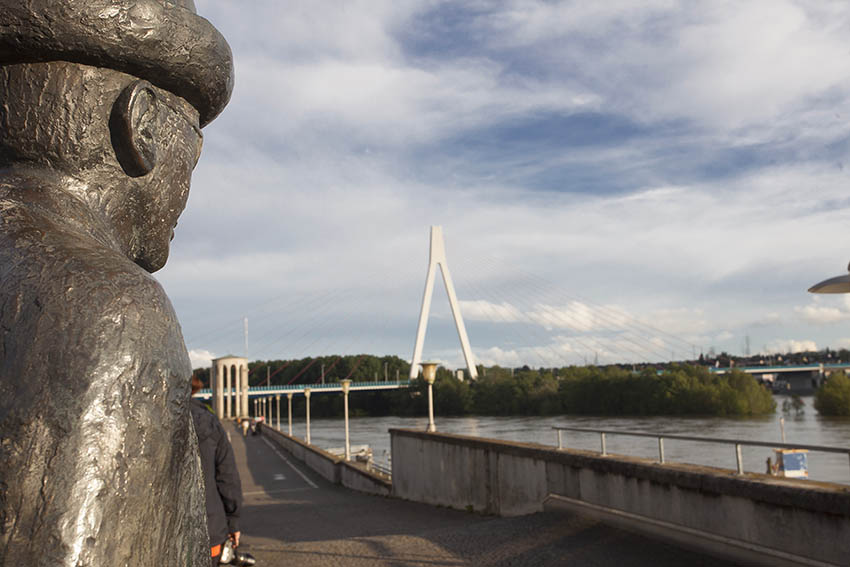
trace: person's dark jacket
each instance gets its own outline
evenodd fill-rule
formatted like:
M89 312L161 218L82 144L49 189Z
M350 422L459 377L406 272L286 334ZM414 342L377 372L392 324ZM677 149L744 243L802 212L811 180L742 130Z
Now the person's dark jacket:
M227 539L229 534L240 530L238 524L242 502L241 484L230 443L218 418L200 401L193 399L190 405L195 429L197 435L204 479L207 520L211 547L222 543Z

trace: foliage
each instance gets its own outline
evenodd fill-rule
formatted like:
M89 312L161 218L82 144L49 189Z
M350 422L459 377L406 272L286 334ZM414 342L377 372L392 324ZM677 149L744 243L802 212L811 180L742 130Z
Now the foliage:
M569 367L556 370L506 369L497 366L486 368L477 381L460 381L451 371L439 367L434 385L435 412L443 416L482 415L551 415L572 414L607 415L700 415L741 416L766 414L776 410L771 393L749 375L736 370L724 375L714 375L702 366L674 365L661 372L649 367L637 372L615 366L603 367ZM250 385L264 385L268 376L271 385L321 382L322 365L325 365L325 382L335 382L346 377L358 382L383 381L385 367L387 379L394 381L397 373L402 380L408 376L409 364L395 356L358 355L289 361L251 362ZM351 393L350 408L353 415L372 416L419 416L427 414L427 386L423 380L415 380L408 389ZM342 396L315 391L311 401L311 414L318 418L342 415ZM304 397L296 396L293 400L293 412L304 413ZM843 405L850 412L850 384ZM841 379L835 376L831 380L838 384Z
M821 415L828 416L850 416L850 380L844 372L832 374L824 384L815 392L814 406Z
M757 415L775 412L775 404L769 391L758 384L754 378L742 372L735 370L725 375L713 375L704 367L677 365L660 374L650 369L645 369L637 374L615 367L574 369L559 385L565 413L604 415L708 415L729 416Z
M795 415L799 416L803 414L805 405L801 397L795 394L789 398L785 398L782 404L782 409L783 413L788 414L795 411Z

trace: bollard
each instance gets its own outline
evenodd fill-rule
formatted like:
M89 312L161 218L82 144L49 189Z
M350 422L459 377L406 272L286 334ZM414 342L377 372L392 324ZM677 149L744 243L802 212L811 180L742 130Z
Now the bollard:
M736 443L735 445L736 451L737 470L737 474L743 475L744 473L742 459L742 452L741 445Z
M660 437L658 439L659 457L660 463L664 465L665 461L663 439L664 438Z
M605 433L601 433L601 455L603 456L607 456L606 441L606 435Z

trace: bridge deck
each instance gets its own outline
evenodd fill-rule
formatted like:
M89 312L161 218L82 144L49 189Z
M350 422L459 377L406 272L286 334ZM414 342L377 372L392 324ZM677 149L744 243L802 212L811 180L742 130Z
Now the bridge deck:
M359 493L329 483L260 436L242 437L235 428L225 425L231 436L242 481L245 503L242 525L244 549L254 555L261 567L308 566L506 566L590 565L597 566L722 566L721 561L561 512L546 512L519 518L496 518Z

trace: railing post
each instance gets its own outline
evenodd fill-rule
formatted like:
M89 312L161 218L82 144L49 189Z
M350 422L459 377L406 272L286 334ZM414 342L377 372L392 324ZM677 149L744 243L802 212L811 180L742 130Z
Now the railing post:
M276 396L275 394L276 408L276 412L277 416L276 425L277 430L280 431L280 396L278 393Z
M736 443L735 446L736 451L737 471L738 474L744 474L742 459L742 450L740 444Z
M658 440L659 460L661 464L665 463L664 449L663 438L659 436Z
M310 404L311 390L308 388L304 388L304 393L306 401L306 442L309 446L311 443L311 434L310 411Z
M558 431L557 429L558 444L558 448L559 450L563 450L563 446L562 435L563 431L559 429Z
M287 392L288 408L288 433L291 438L293 433L292 428L292 406L293 392Z
M603 456L607 456L606 441L606 434L604 433L600 433L601 437L601 455Z

